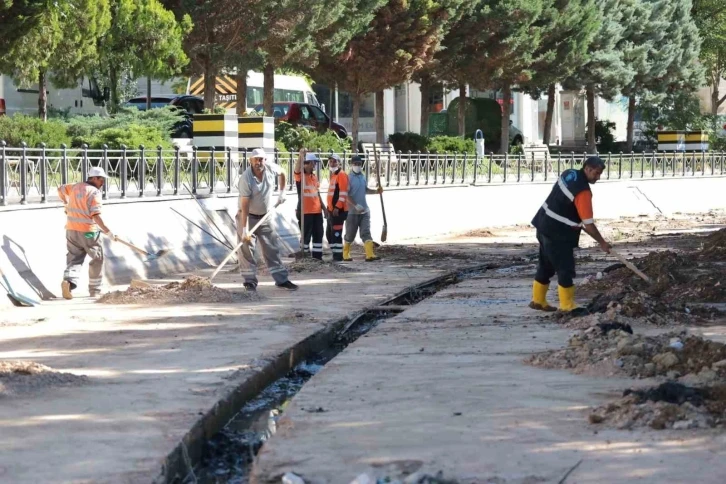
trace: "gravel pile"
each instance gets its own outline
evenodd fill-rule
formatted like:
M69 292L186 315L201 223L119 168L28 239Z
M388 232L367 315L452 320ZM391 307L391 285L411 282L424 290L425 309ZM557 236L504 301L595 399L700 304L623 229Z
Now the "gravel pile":
M59 372L47 366L31 361L21 361L0 361L0 397L21 396L48 388L54 387L77 386L88 383L89 377Z

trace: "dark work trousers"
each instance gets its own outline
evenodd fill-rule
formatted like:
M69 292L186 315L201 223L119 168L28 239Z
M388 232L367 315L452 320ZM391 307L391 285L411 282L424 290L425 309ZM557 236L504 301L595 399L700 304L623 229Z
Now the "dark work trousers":
M312 257L316 259L322 260L323 250L323 235L324 231L323 226L323 216L321 212L317 214L304 214L304 225L305 232L304 237L304 245L303 250L307 251L312 238Z
M535 278L537 282L546 285L550 284L550 280L556 273L558 278L558 284L564 288L568 288L574 285L573 279L576 278L574 252L574 248L571 243L551 239L538 232L537 237L539 244L539 260Z
M346 211L340 211L337 217L333 216L331 211L328 223L332 223L332 230L328 231L328 240L333 256L334 261L343 261L343 228L348 212Z

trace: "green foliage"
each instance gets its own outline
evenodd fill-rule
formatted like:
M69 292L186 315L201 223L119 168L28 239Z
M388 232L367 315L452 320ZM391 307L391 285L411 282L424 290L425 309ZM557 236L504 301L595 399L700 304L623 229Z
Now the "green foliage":
M351 138L341 139L332 131L327 130L323 132L319 132L301 127L294 126L288 123L282 122L276 123L275 132L276 147L282 151L287 151L296 152L303 148L313 151L326 152L332 151L338 153L351 150Z
M425 152L428 148L429 138L412 132L406 132L402 133L394 133L389 136L389 140L397 151L406 152L410 151L413 152Z
M67 132L66 126L63 122L56 120L51 120L44 122L40 119L36 117L32 117L22 114L16 114L12 116L0 116L0 140L6 141L9 146L17 147L21 146L21 142L27 143L28 147L35 147L44 142L48 148L58 148L63 144L70 145L70 137Z
M473 139L464 139L459 137L447 136L437 136L430 139L428 145L428 151L431 153L462 153L475 154L475 144Z
M615 151L616 147L615 137L613 132L616 128L616 123L609 121L596 120L595 125L595 132L596 144L598 153L611 153Z
M159 145L166 149L172 149L171 140L166 136L157 128L132 123L119 127L106 128L93 134L88 143L90 148L95 149L102 149L104 144L108 145L109 149L119 149L123 144L130 149L135 149L142 145L149 149L155 149Z
M203 114L225 114L227 111L224 107L215 105L213 109L210 109L206 108L203 110Z
M700 57L706 71L706 80L711 89L711 113L715 115L720 107L726 100L726 95L722 96L719 87L720 80L726 75L726 11L723 0L693 0L691 13L698 27L702 41L702 45Z
M132 126L143 128L145 130L135 129L135 140L145 133L149 136L149 140L139 142L147 146L157 146L159 137L168 140L174 126L180 119L178 111L175 107L164 107L164 108L141 111L135 108L127 109L112 117L90 116L76 116L69 119L68 124L68 133L72 140L72 146L78 147L85 143L89 145L98 145L98 137L101 132L116 129L125 129ZM105 133L103 137L109 137Z

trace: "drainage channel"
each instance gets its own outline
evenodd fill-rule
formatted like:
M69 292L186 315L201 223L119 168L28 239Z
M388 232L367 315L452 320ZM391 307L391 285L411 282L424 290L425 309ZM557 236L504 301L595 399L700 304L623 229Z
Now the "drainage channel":
M306 382L349 345L387 319L398 314L449 286L479 275L486 271L490 266L478 266L473 268L448 274L410 288L375 307L366 310L348 321L325 347L308 355L288 372L268 385L252 399L247 401L238 413L232 417L220 431L204 442L199 463L181 480L174 479L166 482L176 482L206 484L244 484L248 482L248 478L255 456L266 440L275 434L277 421L291 400L300 390ZM322 409L306 409L310 412L322 411ZM189 469L191 462L184 455Z

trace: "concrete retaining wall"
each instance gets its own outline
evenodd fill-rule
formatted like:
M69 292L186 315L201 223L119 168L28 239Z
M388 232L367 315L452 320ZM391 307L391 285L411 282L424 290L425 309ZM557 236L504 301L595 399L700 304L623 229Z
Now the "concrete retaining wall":
M181 197L175 198L111 201L104 206L104 218L115 233L152 252L162 248L171 248L170 254L156 261L146 262L136 253L121 244L104 241L107 258L105 274L110 284L123 284L135 277L160 277L218 263L229 252L226 248L194 226L193 222L210 232L216 233L194 200ZM384 195L388 225L388 242L396 242L481 228L528 223L551 189L551 183L532 184L388 189ZM6 206L0 210L0 266L15 290L27 296L45 299L60 296L60 284L65 266L65 217L61 205ZM664 179L600 182L594 188L595 218L612 218L645 214L697 212L726 207L726 177L711 178ZM199 200L232 244L237 243L232 220L237 210L237 198L221 196ZM295 195L291 194L274 219L287 255L298 249L299 233L294 215ZM382 223L380 200L376 194L368 198L372 211L374 239L379 236ZM83 294L87 284L85 270L78 293ZM10 304L3 296L0 305ZM172 208L189 220L175 213Z

